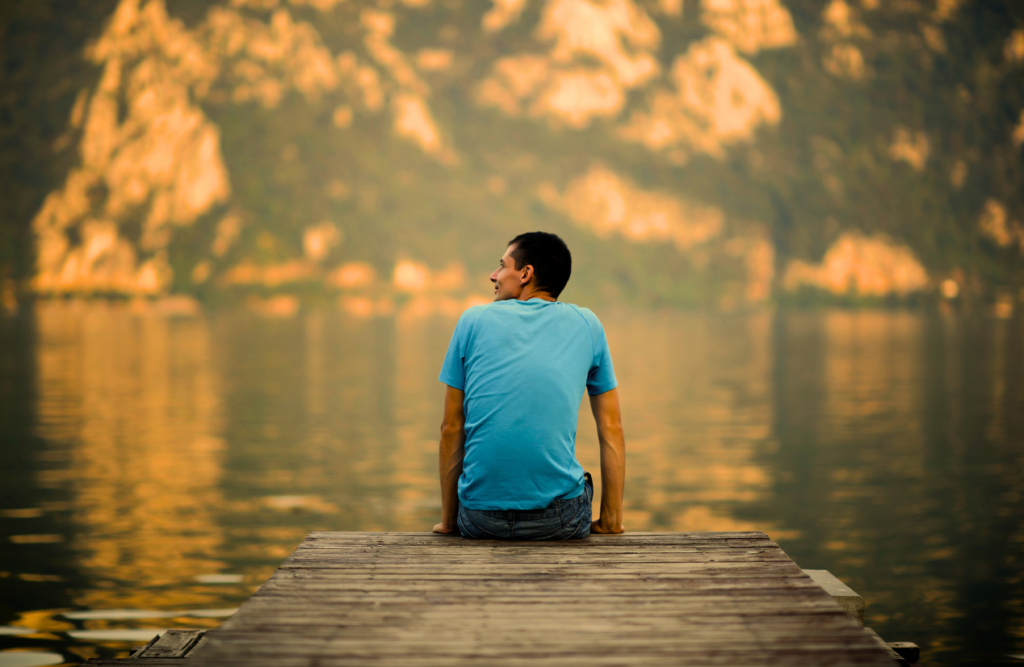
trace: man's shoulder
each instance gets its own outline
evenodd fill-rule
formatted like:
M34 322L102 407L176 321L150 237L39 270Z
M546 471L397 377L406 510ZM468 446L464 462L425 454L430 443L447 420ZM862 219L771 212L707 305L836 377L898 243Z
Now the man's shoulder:
M574 311L592 328L596 327L600 328L602 326L598 317L590 309L567 302L562 302L567 306Z
M471 326L481 320L492 320L496 322L504 322L503 313L515 318L515 304L510 300L506 300L471 306L464 311L460 317L459 323L460 327ZM567 316L578 318L592 329L598 329L602 328L599 318L589 309L572 303L564 302L557 302L557 306L565 308L563 317Z
M491 303L479 304L471 306L463 311L460 317L460 323L468 323L478 319L489 309L495 305L495 301Z
M491 302L493 303L478 304L465 309L460 316L455 330L462 332L460 335L465 336L476 327L477 323L482 320L486 320L488 313L494 313L494 308L502 302Z

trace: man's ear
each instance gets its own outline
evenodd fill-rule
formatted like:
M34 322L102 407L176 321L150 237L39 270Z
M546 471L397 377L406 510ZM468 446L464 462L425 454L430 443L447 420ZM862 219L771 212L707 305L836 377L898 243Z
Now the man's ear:
M532 265L526 265L523 270L523 274L520 279L521 286L526 285L532 278L534 274L534 269Z

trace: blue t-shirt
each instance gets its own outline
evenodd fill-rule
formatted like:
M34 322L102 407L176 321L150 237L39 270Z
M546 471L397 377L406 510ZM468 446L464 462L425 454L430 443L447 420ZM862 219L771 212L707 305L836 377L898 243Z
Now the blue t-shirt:
M584 492L584 471L574 455L578 412L585 386L591 396L604 393L618 386L602 324L590 310L570 304L534 298L527 301L505 300L470 308L462 314L454 333L438 380L465 393L465 456L458 489L460 502L471 510L525 510L545 508L556 499L573 499Z

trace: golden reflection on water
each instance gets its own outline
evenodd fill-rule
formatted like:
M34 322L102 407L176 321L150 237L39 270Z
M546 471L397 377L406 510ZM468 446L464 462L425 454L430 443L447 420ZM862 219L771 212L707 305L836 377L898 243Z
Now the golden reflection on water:
M827 444L865 435L900 435L900 452L916 460L920 452L922 423L921 394L915 390L922 377L924 361L919 345L923 332L923 320L919 315L908 313L867 312L863 313L833 313L823 319L826 348L824 411L833 418L822 425L817 441ZM866 434L857 431L866 425L875 432ZM868 422L867 417L883 417Z
M67 462L60 476L70 488L76 534L73 542L82 572L96 584L83 590L76 602L84 607L140 606L140 590L145 590L145 607L211 605L212 597L183 584L198 574L220 571L223 534L214 514L224 501L220 488L223 442L217 437L220 393L207 322L200 318L178 319L134 316L125 309L109 304L42 303L37 310L38 324L39 432ZM42 487L56 480L40 479Z
M821 337L823 366L819 402L811 407L819 414L813 421L812 441L817 449L836 460L830 467L828 485L829 521L822 526L817 536L827 550L835 551L837 561L851 567L863 567L869 558L864 545L871 540L864 527L861 503L875 504L880 478L893 474L901 485L920 485L925 477L925 409L921 387L925 377L925 357L921 346L925 321L918 314L877 312L836 312L820 319L795 324L798 330L808 325L817 331L805 331L797 335ZM887 508L895 514L920 512L921 506ZM851 449L850 443L873 443Z
M604 318L620 384L629 455L626 525L631 530L744 530L769 528L733 517L731 508L761 500L770 488L770 473L755 457L771 447L772 406L769 383L771 339L770 316L765 314L732 318L708 318L693 314L666 312L637 317L628 310ZM579 457L592 470L598 469L597 444L589 408L585 408L580 417Z
M423 308L415 295L388 316L360 317L340 307L301 312L291 317L261 317L244 310L169 315L116 303L40 302L35 309L35 454L43 463L25 481L24 497L41 498L36 507L6 508L0 519L11 549L60 556L63 570L34 565L1 575L68 593L62 608L40 609L27 598L6 623L35 631L27 639L65 642L67 651L124 653L130 642L97 642L79 631L213 626L252 592L311 530L428 530L438 516L436 450L443 386L435 379L457 317L446 308ZM906 312L848 311L716 315L617 308L600 310L616 363L628 443L627 530L766 530L804 567L828 567L869 600L872 625L953 655L964 648L958 628L974 607L988 605L1005 615L1021 609L1011 593L989 598L964 593L959 582L1015 582L1024 568L1012 551L1020 542L1020 439L1024 346L1017 321L934 318ZM586 399L579 410L578 455L587 470L598 471L598 447ZM73 618L65 614L78 609L129 609L127 616ZM67 510L67 528L38 521Z

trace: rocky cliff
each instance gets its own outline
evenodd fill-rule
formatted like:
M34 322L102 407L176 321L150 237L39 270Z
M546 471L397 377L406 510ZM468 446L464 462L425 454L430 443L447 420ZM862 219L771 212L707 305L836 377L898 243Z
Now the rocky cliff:
M355 313L387 312L394 298L425 293L454 311L488 291L486 277L509 237L535 227L563 234L576 254L576 273L565 297L734 308L823 295L846 299L1004 299L1024 286L1024 6L1013 0L699 0L227 0L124 0L102 3L12 2L2 10L4 196L0 253L5 289L52 295L150 296L183 293L213 298L234 294L338 299Z

